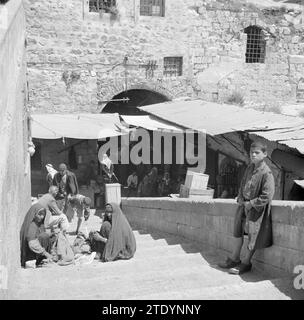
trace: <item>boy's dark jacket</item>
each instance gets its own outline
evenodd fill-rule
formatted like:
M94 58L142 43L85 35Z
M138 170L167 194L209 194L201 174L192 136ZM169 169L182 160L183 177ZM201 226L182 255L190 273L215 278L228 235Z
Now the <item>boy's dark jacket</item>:
M252 207L249 211L248 216L249 221L255 222L264 214L255 247L256 249L268 247L268 246L272 245L272 235L271 214L270 210L271 206L271 202L274 195L275 189L274 177L270 169L264 161L258 166L257 170L254 168L254 164L250 164L247 168L242 179L238 197L238 203L245 201L243 194L244 187L248 177L252 176L252 183L250 187L250 195L249 199ZM244 215L244 210L245 210L243 205L239 205L237 215L241 216Z

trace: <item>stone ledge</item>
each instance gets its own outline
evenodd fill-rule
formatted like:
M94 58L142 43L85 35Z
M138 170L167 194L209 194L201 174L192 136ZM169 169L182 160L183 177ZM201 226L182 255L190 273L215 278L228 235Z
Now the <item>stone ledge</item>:
M156 198L123 198L122 203L123 209L131 224L144 228L150 228L184 237L193 241L201 242L227 251L232 250L233 244L233 239L232 235L233 227L233 219L237 205L234 199L214 199L204 202L195 202L190 199ZM280 201L274 201L272 206L273 218L273 237L274 243L272 247L257 252L255 259L258 263L260 268L270 272L274 269L292 273L295 265L304 264L304 249L303 245L304 235L304 214L303 212L304 202Z
M289 57L289 62L292 64L304 64L304 55L291 55L287 56Z
M185 198L181 199L171 198L122 198L122 203L124 207L142 208L178 212L196 212L204 215L219 216L234 217L236 211L237 205L236 201L233 199L212 199L204 201L197 201ZM272 212L273 222L298 227L304 227L304 201L284 201L274 200L272 203Z

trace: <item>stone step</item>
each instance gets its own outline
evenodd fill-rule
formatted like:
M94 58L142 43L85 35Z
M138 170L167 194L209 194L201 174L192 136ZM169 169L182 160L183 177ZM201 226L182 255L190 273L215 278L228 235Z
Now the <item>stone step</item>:
M170 299L175 300L226 300L297 300L304 300L304 291L294 289L292 284L294 280L291 278L282 279L266 280L258 282L246 282L239 284L234 284L194 289L190 289L183 291L160 292L155 294L128 297L128 299L147 300L166 300ZM95 296L88 297L83 297L83 299L93 299L98 298Z
M60 279L73 279L75 274L79 278L84 278L88 279L95 278L99 274L104 273L109 275L114 274L136 274L140 272L143 273L148 271L155 272L160 272L166 270L170 271L176 268L181 268L188 269L194 267L200 267L204 265L208 265L208 262L199 254L190 254L186 256L181 254L174 257L165 257L161 259L157 257L143 261L134 259L126 261L120 261L105 263L94 261L91 265L83 266L70 266L62 267L58 266L50 268L21 270L23 281L23 283L27 282L28 285L38 282L43 283L46 278L50 278L54 275L54 271L60 275Z
M114 262L102 263L95 260L92 264L85 266L68 266L64 267L56 266L49 268L20 270L14 299L146 299L151 300L160 299L257 299L261 297L281 299L286 299L290 296L285 291L295 296L290 287L291 281L284 283L277 280L269 281L270 277L256 270L241 277L228 274L226 270L218 269L215 264L223 260L227 253L204 244L191 242L181 237L161 232L155 232L149 233L145 230L134 230L137 246L137 250L134 258L127 260L119 260ZM94 227L100 227L100 219L95 216L91 216L88 225ZM76 236L69 236L71 244Z
M115 272L114 266L115 262L113 262L113 270L110 274L106 272L98 274L93 278L79 277L77 273L71 274L70 279L63 279L59 271L55 273L57 277L54 277L54 272L52 279L44 278L44 282L41 280L30 283L30 288L25 282L23 287L20 288L17 298L30 297L30 299L69 299L91 295L94 293L99 295L101 299L124 299L131 296L138 297L144 295L152 295L160 292L175 291L184 291L190 289L197 289L203 287L209 287L243 283L244 281L241 277L230 275L226 272L211 267L207 265L199 265L186 267L177 265L173 268L167 268L161 271L157 270L151 271L148 264L145 271L120 274L122 273ZM258 274L253 272L247 275L246 281L258 281L265 280Z
M102 263L95 260L92 264L83 266L67 266L63 267L59 266L55 266L51 268L25 269L21 269L20 272L23 278L29 278L34 277L36 278L52 275L55 267L62 275L76 272L81 274L82 273L88 274L96 270L100 269L106 272L111 272L114 268L121 272L125 271L130 272L130 270L146 270L146 264L148 264L150 268L163 268L167 266L173 268L177 265L183 265L185 268L194 265L199 264L197 265L208 264L214 266L220 261L222 261L226 256L225 252L208 247L204 247L202 252L187 253L183 250L175 251L167 251L168 254L160 256L157 252L154 255L150 254L135 254L135 257L129 260L119 260L112 263Z
M148 256L152 256L154 255L160 257L168 255L173 255L181 253L187 254L188 253L196 253L200 251L198 247L192 244L177 244L175 245L159 246L153 247L155 246L149 246L145 247L143 246L139 246L139 249L136 251L135 256L137 257Z

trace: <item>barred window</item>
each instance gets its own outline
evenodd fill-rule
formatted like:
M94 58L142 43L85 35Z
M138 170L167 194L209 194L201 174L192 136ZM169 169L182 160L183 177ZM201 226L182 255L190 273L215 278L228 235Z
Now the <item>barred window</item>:
M264 63L265 61L266 42L265 37L263 30L259 27L255 26L248 26L244 31L247 35L246 57L246 63Z
M111 12L112 8L115 8L116 6L116 0L89 0L89 12L98 12L102 10L103 10L108 13Z
M183 57L165 57L164 60L164 71L163 73L165 77L180 76L182 75Z
M140 0L140 15L145 16L160 16L164 17L165 13L165 0Z

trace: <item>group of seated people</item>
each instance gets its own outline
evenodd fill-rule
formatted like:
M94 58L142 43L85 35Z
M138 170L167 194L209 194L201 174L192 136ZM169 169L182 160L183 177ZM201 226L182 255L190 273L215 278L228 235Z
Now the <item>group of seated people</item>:
M127 182L128 192L128 196L149 197L157 197L168 196L172 193L174 194L180 192L180 187L183 182L182 176L176 179L172 179L169 172L165 171L163 175L159 175L158 170L155 166L149 172L145 174L138 184L138 177L136 171L132 172L132 173L128 178Z
M102 262L113 261L120 259L129 259L133 257L136 250L136 242L131 228L126 218L117 204L111 203L106 205L102 223L100 230L91 230L88 235L77 230L77 236L72 245L69 242L68 235L69 222L66 215L58 209L55 198L58 191L57 186L51 186L48 193L42 197L30 207L25 217L22 225L20 234L21 256L21 265L24 267L36 267L55 264L62 266L73 264L90 264L95 258ZM84 214L85 219L89 219L89 202L87 198L83 203L80 211ZM70 203L73 207L73 199L70 199Z

